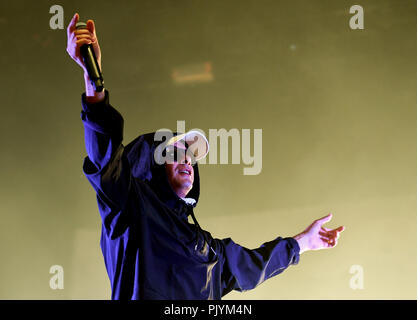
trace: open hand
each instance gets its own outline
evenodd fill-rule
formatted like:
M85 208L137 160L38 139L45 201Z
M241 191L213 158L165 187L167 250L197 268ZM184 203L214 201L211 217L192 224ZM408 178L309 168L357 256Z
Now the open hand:
M323 225L331 220L333 214L329 214L329 215L314 221L306 230L299 234L293 237L298 243L300 247L300 254L308 250L317 250L336 247L340 234L345 228L343 225L335 229L331 229L323 227Z

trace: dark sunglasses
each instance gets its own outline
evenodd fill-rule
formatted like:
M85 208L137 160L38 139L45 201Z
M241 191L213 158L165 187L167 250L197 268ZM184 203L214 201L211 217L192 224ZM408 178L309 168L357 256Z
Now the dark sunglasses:
M164 155L165 159L166 157L167 163L177 162L181 162L178 160L182 159L181 160L186 158L186 155L190 156L191 160L191 166L194 166L196 163L196 158L194 154L189 148L185 149L178 148L174 146L168 146L164 151L163 157Z

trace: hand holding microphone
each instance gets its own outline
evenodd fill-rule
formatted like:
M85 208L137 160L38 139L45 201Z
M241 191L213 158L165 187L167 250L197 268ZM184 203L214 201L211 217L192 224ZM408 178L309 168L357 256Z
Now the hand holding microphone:
M67 44L67 52L75 62L83 68L86 77L87 75L96 92L102 92L104 88L104 83L101 71L101 51L96 34L94 22L93 20L88 20L86 24L78 21L80 16L76 13L69 24L67 30L68 41Z

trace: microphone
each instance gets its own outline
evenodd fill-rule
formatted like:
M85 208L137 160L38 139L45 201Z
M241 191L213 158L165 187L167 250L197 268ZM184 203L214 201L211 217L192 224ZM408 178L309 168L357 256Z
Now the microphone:
M97 60L94 50L91 44L85 44L80 47L80 53L82 57L92 84L94 87L96 92L102 92L104 88L104 80L100 69ZM87 29L87 24L83 22L78 22L76 25L76 29Z

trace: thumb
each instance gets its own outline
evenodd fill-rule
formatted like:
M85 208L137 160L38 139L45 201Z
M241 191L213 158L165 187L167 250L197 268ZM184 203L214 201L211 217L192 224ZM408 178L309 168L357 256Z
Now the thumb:
M317 223L320 225L322 225L328 222L332 219L332 215L330 212L330 214L317 220Z
M76 23L78 22L79 18L79 17L78 13L75 13L69 24L67 28L68 35L76 29Z
M336 231L341 232L342 232L346 229L345 226L341 226L337 228Z
M93 20L88 20L87 23L87 29L96 36L95 25Z

